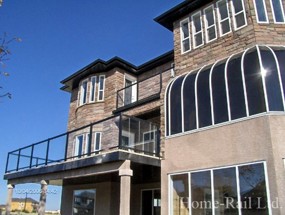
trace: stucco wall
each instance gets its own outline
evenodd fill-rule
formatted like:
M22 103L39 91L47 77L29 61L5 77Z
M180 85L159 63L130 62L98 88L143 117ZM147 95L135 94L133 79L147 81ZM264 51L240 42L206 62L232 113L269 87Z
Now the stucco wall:
M170 138L165 141L165 158L162 162L162 214L168 214L168 174L179 172L207 169L253 162L258 161L266 161L268 170L269 184L271 199L275 200L278 196L280 204L285 205L284 198L284 187L285 175L282 157L285 158L285 149L284 144L285 138L284 134L285 116L262 116L260 117L246 120L200 131L195 133ZM273 209L273 214L280 215L285 213L284 209Z

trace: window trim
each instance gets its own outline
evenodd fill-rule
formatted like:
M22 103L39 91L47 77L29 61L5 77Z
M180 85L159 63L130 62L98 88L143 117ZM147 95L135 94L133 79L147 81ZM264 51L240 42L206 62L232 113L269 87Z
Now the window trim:
M105 75L99 75L98 78L98 94L97 101L104 101L105 91L104 93L105 89L105 78L106 80ZM102 86L103 85L102 89L100 89L101 87L100 78L103 77L103 82ZM102 92L102 99L100 99L100 92Z
M96 100L96 92L97 88L96 90L97 84L97 76L92 76L90 79L90 85L89 89L90 87L89 97L89 101L90 103L94 103ZM94 98L92 101L92 94L94 94ZM93 80L95 80L94 82L94 86L93 84Z
M193 45L193 49L196 49L204 45L204 39L203 28L202 15L201 11L197 11L197 12L192 14L191 17L192 34ZM199 15L200 24L201 26L201 30L196 32L196 31L193 19L194 16L196 16ZM195 37L200 34L201 34L201 39L202 43L201 44L197 46L195 40L196 42Z
M273 0L270 0L271 9L272 11L273 19L275 24L284 24L285 22L284 8L282 0L278 0L279 3L281 7L281 11L282 15L284 21L282 22L278 22L276 21L276 17L273 5Z
M256 0L254 0L253 0L255 11L256 19L257 23L262 24L268 24L269 22L268 16L267 9L266 5L265 0L257 0L257 1L262 1L263 6L265 15L266 21L260 21L259 19L257 7L256 3Z
M87 139L86 139L87 137L85 133L81 133L81 134L76 135L74 139L73 155L73 157L72 155L73 159L79 159L83 157L84 157L86 150L86 146L85 146L86 144L85 143ZM78 139L81 135L82 139L82 152L80 155L79 152L76 152L77 145L78 143ZM79 147L78 148L79 150Z
M183 174L187 175L188 179L189 186L188 187L189 196L191 196L191 174L194 173L209 171L211 176L211 186L213 183L213 171L218 170L220 170L230 168L235 168L236 172L237 185L237 189L238 193L237 194L238 200L240 203L240 191L239 174L237 174L239 171L239 167L250 165L263 164L264 175L266 188L267 204L269 215L272 215L271 201L269 184L268 171L267 166L267 162L263 160L259 161L246 163L242 163L234 165L225 166L219 167L207 168L198 170L178 172L169 173L168 176L168 210L169 208L168 213L171 215L173 215L173 203L172 205L173 194L172 190L173 186L173 181L171 177L174 176L179 175L183 175ZM190 205L191 205L190 198L188 198L189 204ZM241 214L241 212L239 207L239 214ZM213 198L213 194L211 202L212 200L214 203ZM211 187L211 190L213 190L213 187ZM213 207L214 211L215 207ZM190 213L191 215L191 211L190 209Z
M95 132L94 135L94 140L93 145L94 143L93 148L93 152L100 152L101 150L101 148L102 144L101 146L102 138L102 132ZM99 147L100 148L96 149L97 135L98 133L99 135L99 139L100 137L99 143Z
M219 33L220 37L222 37L226 35L231 33L232 32L231 21L231 17L229 11L229 7L228 0L220 0L216 2L217 14L218 19ZM222 20L221 19L219 5L220 1L221 2L224 1L226 2L227 10L227 18L226 18ZM225 21L226 20L228 19L229 25L229 31L223 34L222 35L222 30L221 30L222 28L221 23Z
M182 20L181 22L180 20L180 39L181 49L181 53L184 54L190 52L192 50L191 41L191 34L190 29L191 29L189 17L186 17L188 18ZM182 25L187 22L188 23L188 27L189 35L187 38L183 38L184 36L182 29ZM184 52L183 43L184 41L188 39L189 41L189 50L185 51Z
M234 22L234 29L235 31L239 30L244 27L247 26L247 19L245 7L244 2L244 0L240 0L242 4L242 11L241 11L237 13L235 12L234 1L231 1L232 15L233 13L232 17L234 21L233 24ZM236 16L238 16L240 14L243 13L243 17L244 17L245 24L239 27L237 27Z
M215 10L214 4L212 4L207 7L203 9L204 23L206 43L209 43L217 39L218 38L217 31L216 15ZM208 8L211 8L213 13L213 16L214 24L210 26L209 27L206 15L206 10L210 9ZM216 36L213 39L209 40L208 30L213 27L214 27Z
M81 106L89 102L86 101L88 101L87 97L88 91L88 81L89 83L88 79L85 79L81 81L80 85L79 94L79 99L78 97L79 101L79 105L77 106ZM86 88L83 94L83 84L86 83ZM86 94L85 97L86 95L85 99L85 102L83 102L84 94Z

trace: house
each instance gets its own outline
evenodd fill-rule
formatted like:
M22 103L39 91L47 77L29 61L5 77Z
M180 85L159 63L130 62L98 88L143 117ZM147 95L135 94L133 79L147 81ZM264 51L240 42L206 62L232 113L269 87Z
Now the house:
M8 153L6 172L4 177L8 182L8 199L12 199L12 192L15 185L25 183L41 183L40 215L45 209L46 188L50 184L62 186L62 200L61 211L62 215L91 214L117 214L124 215L133 214L150 215L165 214L174 215L195 214L280 215L285 214L285 173L284 169L285 149L284 140L285 114L285 31L284 0L187 0L154 19L174 34L174 49L140 66L136 66L118 57L105 61L99 59L63 80L62 90L71 93L68 132ZM9 202L6 209L10 210Z
M39 202L33 199L28 197L29 198L12 198L11 207L11 211L15 211L26 212L31 213L37 211L38 205L39 207Z

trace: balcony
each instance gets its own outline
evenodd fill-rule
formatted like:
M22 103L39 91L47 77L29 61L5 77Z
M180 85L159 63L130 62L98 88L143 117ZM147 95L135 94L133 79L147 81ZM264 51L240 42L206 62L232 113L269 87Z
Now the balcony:
M131 81L125 80L125 85L127 86L117 91L116 108L115 113L124 110L131 108L138 105L144 104L146 103L160 98L160 95L162 87L162 73L166 71L168 70L165 70L165 71L161 71L157 74L152 75L149 77L141 79L137 81L135 80Z
M113 160L119 159L118 152L122 152L125 155L133 155L137 158L140 157L155 159L159 160L160 152L160 134L159 127L153 123L133 117L120 114L105 119L77 129L68 132L22 148L9 152L7 157L6 170L6 175L12 173L25 170L36 169L42 167L47 167L54 166L58 164L63 164L72 163L71 168L75 168L82 167L79 165L92 165L104 162L104 159L109 158Z

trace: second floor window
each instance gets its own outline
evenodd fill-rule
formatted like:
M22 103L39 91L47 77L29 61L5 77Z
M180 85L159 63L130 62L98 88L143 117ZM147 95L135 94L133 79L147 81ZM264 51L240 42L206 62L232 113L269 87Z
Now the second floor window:
M245 11L244 6L243 0L232 0L232 8L234 20L234 24L235 30L239 29L246 25L247 24Z
M190 35L189 23L189 19L187 19L183 20L180 24L181 34L181 43L182 53L184 53L191 50Z
M193 26L192 24L193 38L194 48L196 48L202 45L203 45L203 35L202 26L201 13L200 11L196 13L192 16L192 18Z
M264 0L254 0L255 9L257 18L257 22L260 23L268 23L268 21L267 12Z
M100 75L98 76L93 76L90 78L86 79L82 81L79 87L78 100L78 106L85 105L83 104L96 102L102 101L104 100L105 80L105 75Z
M282 4L282 0L270 0L273 13L274 22L277 23L283 23L285 22L284 17L284 12Z
M219 24L220 35L222 36L230 32L231 32L230 19L228 7L228 1L226 0L221 0L217 2L217 8Z
M216 39L217 38L216 27L215 17L214 13L214 9L213 5L210 6L204 9L205 27L206 41L207 43L212 41Z
M85 81L82 81L80 88L80 92L79 97L80 95L79 101L79 105L82 105L86 103L87 101L87 90L88 80L83 80Z

